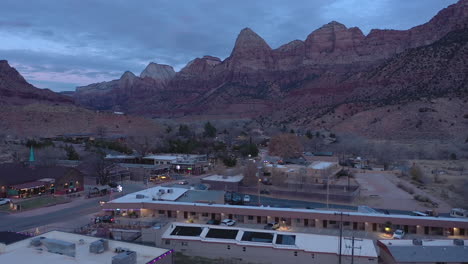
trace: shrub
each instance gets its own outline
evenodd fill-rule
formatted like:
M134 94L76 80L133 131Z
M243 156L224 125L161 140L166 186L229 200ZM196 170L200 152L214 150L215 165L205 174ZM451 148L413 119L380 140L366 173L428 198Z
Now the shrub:
M397 187L409 193L410 194L414 194L414 189L410 187L408 187L400 182L398 182Z

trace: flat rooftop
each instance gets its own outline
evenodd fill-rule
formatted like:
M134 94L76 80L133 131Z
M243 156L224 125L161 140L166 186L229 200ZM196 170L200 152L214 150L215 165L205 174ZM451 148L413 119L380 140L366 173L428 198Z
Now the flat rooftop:
M299 233L283 232L271 230L272 231L236 227L218 226L214 227L209 225L192 224L182 223L173 223L165 232L162 237L164 239L170 239L193 240L203 242L233 244L251 246L269 247L277 249L302 250L313 253L318 253L339 254L338 242L340 237ZM377 253L373 241L368 239L355 240L355 247L362 247L354 252L355 256L377 258ZM202 229L200 236L179 236L173 234L174 230L184 227L198 227ZM342 254L346 256L352 254L348 248L351 247L351 240L343 238Z
M210 190L188 190L188 191L184 193L184 195L177 199L177 202L198 203L224 204L224 191Z
M214 175L210 175L212 176L208 176L201 179L203 180L210 181L227 182L239 182L245 177L241 175L231 176Z
M462 263L468 261L468 240L463 240L464 245L455 245L453 240L442 240L422 239L422 245L414 245L412 240L379 240L379 244L383 244L397 262L421 262L434 263L438 262L443 263Z
M155 201L174 201L186 193L188 190L184 188L169 187L155 186L157 187L150 188L140 191L133 193L131 193L111 201L108 203L151 203Z
M34 238L29 238L6 246L5 250L0 253L0 263L36 263L59 264L112 264L112 257L117 255L114 248L121 247L136 252L137 258L137 264L145 264L159 257L163 258L165 254L170 256L171 251L166 249L140 245L118 241L108 240L109 244L109 249L100 254L90 253L89 250L90 243L99 240L100 238L56 231L52 231L41 235L43 237L74 243L76 246L76 256L72 257L60 254L48 252L45 246L34 247L30 245L30 241Z
M326 169L333 166L337 164L336 162L332 162L318 161L314 161L313 163L308 166L308 167L312 169L321 170Z

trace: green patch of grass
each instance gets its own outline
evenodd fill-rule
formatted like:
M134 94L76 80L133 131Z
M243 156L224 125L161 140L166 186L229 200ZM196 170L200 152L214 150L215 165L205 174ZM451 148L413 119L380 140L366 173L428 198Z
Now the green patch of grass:
M21 210L28 210L49 206L51 206L64 203L69 202L69 199L65 197L59 196L54 196L56 197L50 196L43 196L39 197L33 198L23 201L21 201L17 203L21 206Z

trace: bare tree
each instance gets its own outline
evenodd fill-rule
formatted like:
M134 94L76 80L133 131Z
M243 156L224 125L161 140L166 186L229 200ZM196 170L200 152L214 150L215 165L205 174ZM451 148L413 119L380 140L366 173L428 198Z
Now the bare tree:
M293 158L302 155L303 148L297 136L293 134L287 133L283 133L285 134L280 134L275 136L271 138L269 145L269 154L274 155L280 156L284 158Z
M58 160L61 160L66 159L66 155L65 151L61 148L57 148L48 146L50 147L46 147L35 150L35 154L36 164L43 166L54 166L57 164Z
M248 186L254 186L259 183L258 182L257 174L258 172L257 168L256 163L252 161L248 161L244 168L243 173L244 176L243 183Z
M98 126L97 128L96 126L96 133L98 137L102 139L103 138L107 135L108 131L107 127L102 126Z
M274 167L273 167L271 172L271 176L272 184L275 186L282 187L286 187L287 185L286 181L287 179L286 173Z
M109 183L110 181L111 172L110 169L113 163L105 159L104 153L94 153L85 157L82 162L81 167L85 168L90 176L94 176L96 179L96 183L104 185Z

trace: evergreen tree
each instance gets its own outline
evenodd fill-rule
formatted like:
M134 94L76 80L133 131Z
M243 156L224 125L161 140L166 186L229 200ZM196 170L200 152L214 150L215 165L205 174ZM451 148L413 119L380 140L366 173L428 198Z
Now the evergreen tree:
M216 128L209 122L207 122L204 127L204 134L203 132L204 137L210 137L212 138L216 136L216 132L217 132Z

